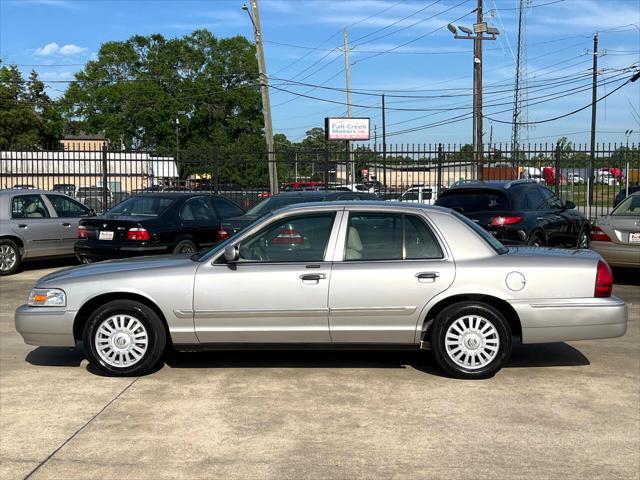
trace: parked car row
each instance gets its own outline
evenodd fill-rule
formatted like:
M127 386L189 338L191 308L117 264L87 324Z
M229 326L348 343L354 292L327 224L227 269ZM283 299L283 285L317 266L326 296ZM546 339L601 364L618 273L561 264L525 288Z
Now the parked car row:
M74 255L83 263L142 255L174 253L194 253L207 248L236 234L262 217L280 208L299 203L353 200L380 200L375 193L350 191L306 190L286 192L269 197L247 211L225 197L196 192L147 192L128 198L99 217L95 216L94 210L61 193L35 190L2 191L0 200L3 213L0 217L0 275L14 274L22 261L36 258ZM549 246L587 249L593 241L596 248L615 265L637 266L631 258L640 252L635 235L640 229L631 225L623 236L599 231L608 225L606 218L592 227L571 201L564 202L544 185L528 180L458 183L442 191L437 198L437 187L420 185L411 187L398 197L392 199L407 203L435 205L453 209L470 219L507 246ZM635 202L633 207L614 211L609 218L616 220L625 211L624 219L629 222L636 212ZM621 249L622 257L610 257L613 251Z

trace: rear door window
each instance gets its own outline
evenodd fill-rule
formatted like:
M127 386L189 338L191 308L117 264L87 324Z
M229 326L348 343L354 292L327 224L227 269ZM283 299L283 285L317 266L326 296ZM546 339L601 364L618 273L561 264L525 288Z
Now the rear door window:
M187 202L182 208L181 213L182 220L188 222L197 222L207 224L213 223L217 218L216 214L211 204L203 197L197 197L189 200Z
M524 197L525 199L525 208L528 210L545 210L547 207L546 202L538 187L533 187L526 189Z
M50 218L49 212L40 195L21 195L13 198L12 203L12 218L19 218L23 219L28 218L32 219L43 218Z

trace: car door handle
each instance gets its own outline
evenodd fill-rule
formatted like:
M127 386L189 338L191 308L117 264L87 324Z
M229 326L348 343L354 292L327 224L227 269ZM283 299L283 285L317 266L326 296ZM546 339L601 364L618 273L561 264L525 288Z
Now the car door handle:
M322 279L326 279L326 274L321 273L319 274L306 274L300 275L300 279L304 282L313 282L317 283Z
M18 224L18 228L23 229L27 229L28 227L28 225L24 224Z
M71 226L71 224L69 223L63 223L61 224L63 227L70 228Z
M437 272L420 272L415 274L415 275L419 282L426 283L432 283L436 281L436 279L441 275Z
M544 217L537 217L537 221L543 221L544 219Z

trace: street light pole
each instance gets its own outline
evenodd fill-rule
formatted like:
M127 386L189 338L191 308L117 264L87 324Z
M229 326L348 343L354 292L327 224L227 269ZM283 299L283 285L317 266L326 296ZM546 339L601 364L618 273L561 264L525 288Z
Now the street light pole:
M474 159L477 164L478 170L478 179L483 179L483 150L482 146L483 138L483 79L482 50L483 46L482 42L486 40L496 40L496 36L500 33L497 28L488 26L483 19L483 5L482 0L478 0L476 11L477 15L476 22L473 26L473 30L463 26L457 27L466 35L459 35L456 27L452 24L448 24L447 28L453 33L455 39L469 40L473 40L474 44L474 53L473 62L474 66L473 83L473 119L472 136ZM483 32L488 34L491 36L483 36Z
M257 0L250 0L251 6L251 13L246 4L241 8L247 12L254 28L254 35L256 46L256 54L258 62L260 86L263 108L264 125L268 159L268 165L270 188L272 194L278 194L277 168L275 158L271 111L267 76L263 45L263 39L261 29Z

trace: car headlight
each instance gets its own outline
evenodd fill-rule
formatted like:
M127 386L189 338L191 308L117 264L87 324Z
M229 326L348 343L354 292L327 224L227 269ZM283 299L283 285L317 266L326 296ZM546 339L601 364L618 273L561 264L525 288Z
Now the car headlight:
M30 293L28 303L28 305L37 307L42 306L51 306L62 307L66 306L66 296L65 292L59 289L49 288L33 288Z

